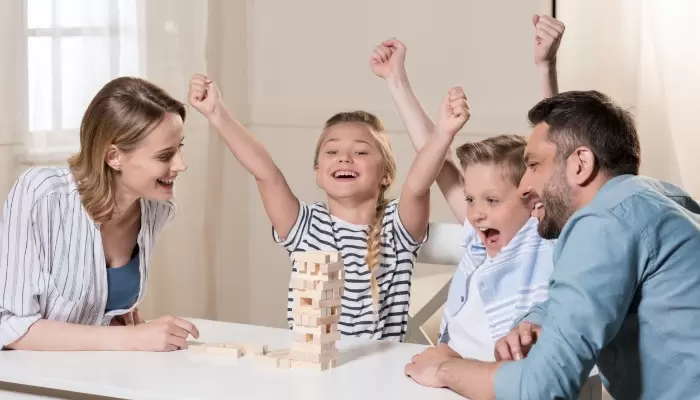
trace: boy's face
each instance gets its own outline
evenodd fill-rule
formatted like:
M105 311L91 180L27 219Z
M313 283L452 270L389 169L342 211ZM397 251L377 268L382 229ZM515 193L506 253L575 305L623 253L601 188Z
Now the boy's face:
M464 172L464 191L467 204L467 218L470 223L477 231L486 248L488 256L494 257L509 242L527 221L531 214L530 209L518 192L518 187L504 177L503 169L500 165L490 164L478 164L467 167Z

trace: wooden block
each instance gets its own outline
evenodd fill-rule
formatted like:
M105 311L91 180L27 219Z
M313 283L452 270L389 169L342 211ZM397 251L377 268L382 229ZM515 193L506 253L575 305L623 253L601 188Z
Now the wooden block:
M340 281L319 281L317 282L316 283L316 289L318 290L327 291L331 291L334 289L339 289L344 287L344 282Z
M282 349L278 350L272 351L266 354L255 357L258 363L271 367L278 368L289 368L289 361L288 357L289 351L288 349Z
M278 360L277 367L283 369L287 369L291 368L291 361L290 359L285 357L286 358L280 358L276 360Z
M331 310L327 308L325 309L321 309L315 308L311 305L299 305L295 300L295 306L293 311L294 315L301 315L322 316L326 316L331 315Z
M289 286L291 289L304 291L307 290L307 285L308 281L303 279L301 279L298 277L293 277L290 281Z
M240 348L225 347L221 345L206 345L202 345L188 346L188 349L193 352L196 353L215 356L219 356L230 357L238 358L242 356L242 352Z
M311 334L303 334L303 335L297 338L295 342L295 344L298 343L311 343L313 339L313 335Z
M323 317L317 316L309 316L309 322L306 326L324 326L330 324L336 324L340 321L340 317L339 313L334 315L324 316Z
M303 368L316 370L320 370L322 371L328 369L329 366L329 362L323 363L317 363L294 360L291 360L290 363L291 368Z
M295 325L293 328L294 331L301 333L315 335L321 335L323 334L325 329L322 329L325 327L315 327L303 326Z
M324 333L320 335L314 335L311 340L312 343L319 343L324 344L337 341L341 339L341 334L337 331L333 333Z
M341 356L337 349L335 350L328 351L321 353L309 352L305 352L293 350L289 352L289 359L293 361L304 361L318 363L324 363L334 359L337 359Z
M326 346L329 344L324 344L309 342L296 342L292 344L290 352L294 351L303 352L307 352L320 353L327 349ZM335 343L330 343L334 349L335 347Z
M268 352L268 348L267 345L262 345L251 343L247 343L242 345L243 354L247 356L248 355L253 355L257 356L260 355L264 355Z
M319 300L313 299L312 304L312 306L323 309L323 308L327 308L336 307L341 305L341 299L340 297L336 297L334 298L323 300Z
M333 262L325 264L320 265L320 272L324 274L335 273L344 269L344 265L343 261L335 261L337 262Z
M317 300L322 300L322 291L310 290L301 290L295 289L291 292L294 298Z
M303 262L296 262L296 260L293 264L298 274L307 272L306 271L306 264Z
M293 255L294 261L300 262L315 263L326 264L331 262L331 257L330 253L324 252L312 252L309 251L305 252L298 252Z

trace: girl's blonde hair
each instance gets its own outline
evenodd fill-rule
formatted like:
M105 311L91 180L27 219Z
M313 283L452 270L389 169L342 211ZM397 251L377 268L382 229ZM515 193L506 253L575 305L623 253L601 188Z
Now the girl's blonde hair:
M367 244L366 262L370 272L372 297L375 309L378 313L379 297L379 288L375 274L380 264L381 254L381 232L384 214L389 201L386 197L386 192L396 178L396 165L388 138L384 131L384 127L379 118L372 114L364 111L354 111L350 112L343 112L336 114L327 120L324 127L324 133L319 139L316 146L314 158L314 167L318 167L318 158L325 134L331 126L346 123L354 123L366 126L378 145L383 161L382 177L386 178L381 185L375 214L369 229Z
M109 82L101 88L88 106L80 126L80 151L68 159L68 164L77 184L86 212L98 223L103 223L111 219L116 207L114 185L116 171L107 165L105 158L111 144L123 151L129 151L139 147L147 136L163 119L167 113L174 113L185 119L185 105L170 96L158 86L139 78L131 77L120 77Z

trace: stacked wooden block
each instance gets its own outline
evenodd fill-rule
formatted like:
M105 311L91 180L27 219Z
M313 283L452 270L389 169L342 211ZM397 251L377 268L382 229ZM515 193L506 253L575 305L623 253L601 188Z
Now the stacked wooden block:
M288 354L290 367L306 367L323 370L338 366L339 352L335 345L336 341L340 339L340 333L337 329L337 325L340 319L341 301L344 285L344 278L343 261L340 253L334 252L305 252L296 254L294 259L297 272L293 274L290 285L293 291L294 331L303 334L292 346Z

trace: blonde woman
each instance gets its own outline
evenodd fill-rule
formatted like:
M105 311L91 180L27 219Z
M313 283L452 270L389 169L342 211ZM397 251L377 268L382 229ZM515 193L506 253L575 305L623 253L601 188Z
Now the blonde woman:
M158 87L142 79L125 77L112 80L100 90L89 105L80 124L80 151L68 160L69 167L34 167L24 172L14 184L5 202L0 221L0 347L4 349L40 350L122 350L167 351L185 347L188 335L198 337L198 331L190 322L169 316L143 324L136 310L143 297L150 268L150 257L158 235L174 216L173 187L176 176L186 169L181 152L185 107Z
M403 341L406 332L410 291L410 277L417 253L428 233L430 187L442 165L455 133L463 126L469 116L466 99L446 99L438 119L436 136L442 139L433 141L422 149L412 166L398 199L388 199L386 193L396 177L396 167L386 135L378 118L364 111L338 113L327 120L314 152L313 166L317 184L326 192L326 201L306 204L295 197L282 174L267 151L227 110L214 83L205 76L196 75L191 79L189 100L194 107L207 117L220 134L235 157L255 177L264 207L272 224L274 240L284 246L292 258L296 252L319 250L340 251L344 260L345 283L338 329L342 335L386 340ZM288 301L288 325L293 326L291 292Z

